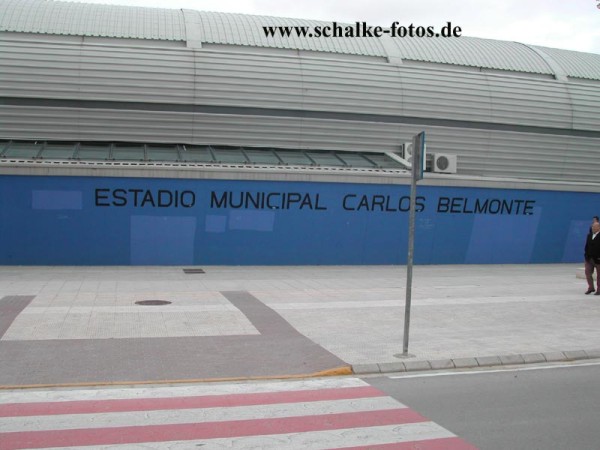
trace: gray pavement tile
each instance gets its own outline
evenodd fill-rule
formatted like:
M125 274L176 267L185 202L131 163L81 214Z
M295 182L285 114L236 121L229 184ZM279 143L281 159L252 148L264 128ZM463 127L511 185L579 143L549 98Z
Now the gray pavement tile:
M34 296L13 295L0 298L0 339L11 326L13 322L19 315L31 302L34 298Z
M9 341L0 343L0 360L14 362L0 367L0 385L68 384L77 383L191 380L217 378L255 377L281 375L305 375L347 365L306 338L278 338L258 336L227 336L223 337L200 337L176 338L30 341Z

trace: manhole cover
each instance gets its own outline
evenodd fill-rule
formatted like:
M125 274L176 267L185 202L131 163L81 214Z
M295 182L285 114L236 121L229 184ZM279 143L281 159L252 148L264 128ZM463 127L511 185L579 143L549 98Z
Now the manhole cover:
M197 268L187 268L183 269L184 273L189 274L201 274L205 273L203 269Z
M143 301L138 301L134 303L138 305L149 306L157 306L171 304L172 302L164 300L141 300Z

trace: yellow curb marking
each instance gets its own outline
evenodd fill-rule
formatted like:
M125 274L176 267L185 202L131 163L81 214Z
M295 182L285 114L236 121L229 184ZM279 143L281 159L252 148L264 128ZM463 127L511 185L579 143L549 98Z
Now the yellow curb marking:
M311 378L331 376L337 376L352 375L353 373L351 366L344 366L307 374L281 375L260 376L252 377L230 377L214 378L194 379L172 380L134 381L96 382L70 383L42 384L20 385L0 385L0 390L32 389L43 388L89 387L110 386L138 385L187 384L198 383L221 382L249 381Z

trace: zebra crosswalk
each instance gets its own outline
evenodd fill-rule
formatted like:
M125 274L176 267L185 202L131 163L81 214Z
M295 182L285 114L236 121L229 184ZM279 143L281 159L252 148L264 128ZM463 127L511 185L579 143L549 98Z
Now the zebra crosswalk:
M185 386L0 392L0 450L34 448L143 449L223 449L329 449L333 448L371 449L470 450L476 448L358 378L325 378L307 380L208 384Z

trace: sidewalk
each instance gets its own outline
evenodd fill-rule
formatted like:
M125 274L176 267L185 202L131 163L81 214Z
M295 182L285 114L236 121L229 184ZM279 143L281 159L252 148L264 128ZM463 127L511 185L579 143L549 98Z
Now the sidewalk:
M580 265L440 266L415 266L409 349L412 358L397 358L402 351L406 273L404 266L240 267L202 267L206 273L185 274L182 267L0 267L0 387L11 386L100 384L282 377L334 373L365 373L592 358L600 358L600 296L584 295L586 281L575 278ZM134 303L145 300L164 300L172 303L161 306L144 306Z

